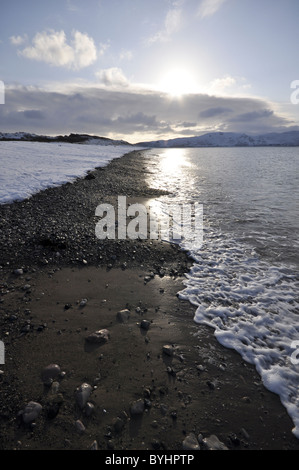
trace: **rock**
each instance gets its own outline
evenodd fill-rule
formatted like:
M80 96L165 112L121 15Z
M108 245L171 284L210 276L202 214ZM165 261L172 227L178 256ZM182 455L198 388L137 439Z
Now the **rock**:
M20 269L16 269L14 270L14 274L18 275L20 275L18 276L23 275L23 270L21 267Z
M141 328L145 330L148 330L150 327L151 322L148 320L144 319L141 321L140 328Z
M57 394L59 390L60 385L59 382L55 381L54 381L51 386L51 393L53 394Z
M33 401L30 401L22 412L22 416L24 424L29 424L36 420L42 410L42 406L38 403Z
M122 323L124 323L128 321L130 317L130 311L127 309L126 309L119 311L117 314L117 319Z
M125 424L124 420L119 417L117 417L113 422L113 426L114 430L116 433L120 433L123 429L125 425Z
M245 439L248 440L250 439L250 437L248 433L245 428L241 428L241 432Z
M206 382L210 390L214 390L215 388L215 383L211 382L212 381L208 381Z
M89 417L94 413L95 405L94 407L93 403L87 402L85 408L85 413L87 417Z
M200 450L199 442L198 441L194 433L191 433L187 435L182 444L184 450L189 450L191 451Z
M75 424L76 430L80 433L84 433L86 429L84 425L81 420L76 420Z
M216 435L212 435L208 437L203 439L203 442L205 446L208 450L228 450L228 448L220 441L219 440Z
M86 383L84 383L77 389L76 396L76 401L78 405L81 409L83 409L87 403L92 391L92 386Z
M84 307L87 303L87 298L86 300L85 298L81 300L79 305L80 307Z
M172 345L164 345L163 348L163 353L171 357L174 355L175 349Z
M98 450L98 444L96 440L94 441L93 442L90 447L90 450Z
M53 382L59 375L61 372L60 366L56 364L51 364L44 368L44 369L42 372L42 380L44 384L50 386Z
M132 404L130 408L130 412L132 417L137 416L143 414L145 408L144 401L143 399L139 399Z
M110 337L110 332L106 329L101 329L89 335L86 339L89 343L98 344L102 344L107 343Z

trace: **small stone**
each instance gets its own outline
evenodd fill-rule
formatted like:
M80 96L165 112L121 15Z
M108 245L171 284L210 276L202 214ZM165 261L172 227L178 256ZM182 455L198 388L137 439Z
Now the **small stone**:
M174 347L170 345L164 345L163 348L163 353L164 353L168 356L172 357L174 355L174 351L175 351Z
M203 442L205 446L208 450L228 450L228 448L218 439L216 435L212 435L208 437L203 439Z
M208 386L210 389L210 390L214 390L215 388L215 384L213 382L209 381L206 382Z
M85 413L87 417L90 417L94 412L95 407L92 402L87 402L85 408Z
M242 397L242 401L245 403L251 403L251 399L247 396L243 396L245 397Z
M24 424L29 424L36 420L39 415L42 409L42 407L39 403L32 401L30 401L22 412L22 416Z
M42 372L42 380L44 384L50 386L53 382L59 375L61 371L60 366L56 364L51 364L44 368L44 369Z
M23 269L21 268L17 269L14 271L14 274L19 275L23 275Z
M76 420L75 424L76 428L76 430L80 433L84 433L86 429L84 425L81 420Z
M148 330L150 327L151 322L148 320L144 319L141 321L140 328L141 328L145 330Z
M90 447L90 450L98 450L98 444L96 440L94 441L93 442Z
M200 450L200 447L197 439L194 433L189 433L191 434L187 435L182 444L184 450L189 450L191 451Z
M248 433L245 428L241 428L241 432L245 439L248 440L250 439L250 437Z
M116 433L120 433L123 429L125 425L125 422L119 417L118 417L114 420L113 425L114 430Z
M86 339L89 342L95 344L102 344L107 343L110 337L110 332L106 329L101 329L103 330L99 330L89 335Z
M87 302L87 298L86 300L85 298L81 300L79 305L81 306L79 307L83 307L86 306Z
M83 383L77 390L76 395L76 399L78 406L82 409L85 407L92 391L92 386L86 383Z
M127 309L126 309L119 311L117 314L117 319L122 323L124 323L128 321L130 317L130 311Z
M59 382L55 381L53 382L52 383L51 388L51 392L54 394L58 393L59 388L60 386Z
M144 401L145 400L139 399L131 405L130 410L131 416L136 416L141 415L144 411L145 408Z

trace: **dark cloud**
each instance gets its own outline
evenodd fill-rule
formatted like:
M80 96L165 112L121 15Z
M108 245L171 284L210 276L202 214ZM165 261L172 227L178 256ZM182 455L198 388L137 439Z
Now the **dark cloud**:
M239 122L237 121L248 122L253 121L259 119L266 119L273 116L273 111L268 109L263 110L259 111L254 111L246 113L241 114L231 119L231 122Z
M166 94L138 89L134 90L127 88L117 91L92 87L71 87L64 92L48 91L31 87L7 87L5 105L0 106L1 132L10 132L23 131L53 135L66 134L71 132L86 133L125 139L134 142L174 137L178 135L195 135L216 130L253 133L260 133L286 130L292 123L271 110L269 103L259 99L209 96L205 94L189 95L173 100Z
M45 116L44 115L40 110L25 110L24 112L23 110L24 117L30 119L44 119Z
M227 114L233 112L233 110L229 108L221 107L213 107L215 108L210 108L200 112L199 116L203 118L207 118L214 117L224 114Z

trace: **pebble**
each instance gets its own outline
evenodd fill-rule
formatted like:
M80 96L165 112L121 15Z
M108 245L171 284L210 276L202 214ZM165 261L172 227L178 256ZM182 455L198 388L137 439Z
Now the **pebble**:
M61 373L61 369L59 365L55 364L51 364L44 368L44 369L42 372L42 380L44 384L50 386L53 382L59 375Z
M83 409L87 403L89 398L92 391L92 386L86 383L83 383L77 390L76 395L76 399L77 403L81 409Z
M130 311L127 309L123 309L117 313L117 318L120 322L124 323L128 321L130 317Z
M191 451L200 450L199 442L198 441L194 433L191 433L187 435L182 444L184 450L189 450Z
M113 425L114 430L116 433L120 433L123 429L125 425L125 424L124 420L119 417L118 417L114 420Z
M140 327L145 330L148 330L150 327L151 322L149 320L143 319L141 322Z
M17 269L13 272L17 275L23 275L23 270L21 267L20 269Z
M79 305L81 306L79 307L84 307L87 303L87 299L83 299L81 300Z
M228 450L228 448L220 441L216 435L212 435L208 437L203 439L203 442L205 446L208 450Z
M98 444L96 440L94 441L93 442L90 447L90 450L98 450Z
M101 329L89 335L86 339L88 342L96 344L102 344L108 342L109 338L110 338L110 334L109 330L105 329Z
M143 399L140 399L131 404L130 411L132 417L140 415L144 412L145 407Z
M85 411L86 416L89 417L94 413L95 406L91 402L87 402L86 404Z
M36 420L42 410L42 406L38 403L33 401L30 401L22 412L22 416L24 424L29 424Z
M174 354L175 348L173 346L169 345L164 345L163 348L163 353L164 353L169 356L172 357Z
M84 433L86 429L84 425L81 420L76 420L75 424L76 428L76 430L80 433Z

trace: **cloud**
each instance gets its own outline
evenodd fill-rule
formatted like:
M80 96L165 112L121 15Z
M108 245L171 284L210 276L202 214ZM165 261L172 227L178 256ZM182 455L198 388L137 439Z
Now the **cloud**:
M198 10L198 15L202 18L208 17L214 15L221 7L227 0L202 0L200 6Z
M67 134L71 132L94 134L114 138L121 138L130 142L164 139L180 136L197 135L218 130L254 134L298 129L291 120L279 114L270 103L262 99L234 97L220 97L203 94L188 95L180 99L170 99L168 95L150 90L134 89L127 81L120 69L109 69L101 72L103 80L109 85L117 83L128 85L109 88L90 83L83 86L71 86L59 91L47 91L39 88L19 86L8 86L6 92L6 106L0 106L0 121L2 125L1 132L9 132L24 131L43 134Z
M220 115L229 113L233 112L233 110L229 108L221 107L217 107L213 108L209 108L201 112L200 112L199 116L203 118L208 118L215 117Z
M23 36L11 36L10 39L11 44L15 46L19 46L26 42L28 38L26 34Z
M244 94L247 90L251 88L251 86L244 77L233 77L229 75L219 78L217 78L210 82L208 86L206 91L211 94L225 95L229 93L231 95L234 93L240 93Z
M86 34L78 31L73 31L71 43L68 44L64 31L47 30L36 34L32 41L33 45L25 48L19 52L22 56L32 60L35 60L45 62L50 65L60 67L77 70L88 66L95 62L97 58L97 51L93 39Z
M112 68L100 70L101 71L96 72L96 76L100 83L104 84L107 87L113 88L116 87L127 87L129 84L129 82L120 68L116 67L112 67Z
M44 119L44 114L39 110L24 110L23 113L25 118L34 119Z
M164 42L170 40L172 35L180 30L182 21L182 9L176 7L169 9L165 17L163 29L159 31L154 35L148 39L148 43L151 44L158 42Z
M265 110L253 111L249 112L240 114L229 120L232 122L239 122L237 121L245 122L249 122L254 121L258 119L266 119L272 117L274 113L272 110L268 109L263 109Z
M130 50L123 50L121 51L119 56L120 60L132 60L133 56L133 52Z

